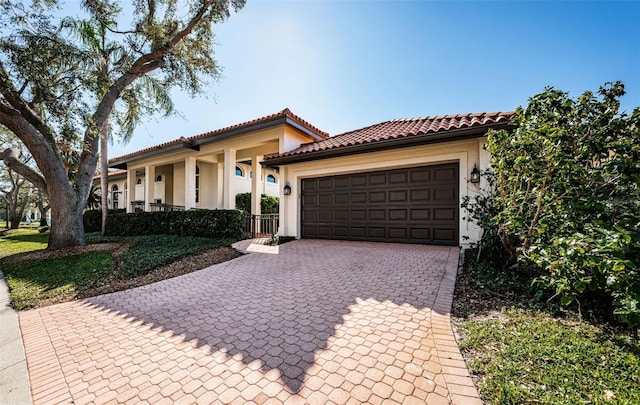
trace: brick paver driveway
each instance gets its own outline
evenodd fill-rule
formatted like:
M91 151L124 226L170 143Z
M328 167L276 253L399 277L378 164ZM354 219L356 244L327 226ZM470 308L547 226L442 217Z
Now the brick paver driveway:
M458 257L458 248L410 245L302 240L282 245L278 254L254 253L190 274L135 289L21 313L20 318L32 388L34 403L188 403L307 403L311 404L402 403L481 403L451 333L449 313Z

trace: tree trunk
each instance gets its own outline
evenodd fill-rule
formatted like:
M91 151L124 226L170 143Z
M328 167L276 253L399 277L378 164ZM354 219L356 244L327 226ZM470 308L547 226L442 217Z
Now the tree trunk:
M15 213L11 213L9 217L10 217L10 229L18 229L22 218L21 217L17 217Z
M108 211L108 192L109 194L108 185L108 127L106 124L101 131L101 145L100 143L101 150L100 157L101 171L100 175L101 187L101 207L102 213L101 234L105 236L106 228L106 222Z
M52 220L47 250L55 250L67 247L84 245L84 237L83 214L85 203L80 201L73 194L64 196L50 196L51 216Z

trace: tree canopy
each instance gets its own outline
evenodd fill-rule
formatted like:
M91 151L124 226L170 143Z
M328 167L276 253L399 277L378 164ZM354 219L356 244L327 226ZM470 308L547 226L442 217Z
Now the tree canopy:
M244 6L244 0L151 0L134 2L133 8L125 12L118 2L111 0L87 0L83 2L86 18L62 16L56 0L36 0L30 5L10 0L0 0L0 23L2 35L0 39L0 123L16 135L30 152L37 165L35 169L25 164L15 149L6 149L1 157L11 169L21 174L48 196L51 206L52 226L48 248L54 249L83 243L82 216L96 167L100 135L107 133L110 122L120 134L130 135L131 124L142 116L159 109L158 98L168 94L168 89L178 88L194 96L201 93L208 81L219 76L219 68L214 58L214 26ZM76 150L77 170L70 180L62 156Z

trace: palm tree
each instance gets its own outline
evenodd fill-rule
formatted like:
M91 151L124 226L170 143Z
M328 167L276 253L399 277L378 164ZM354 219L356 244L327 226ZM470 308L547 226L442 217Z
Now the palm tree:
M87 20L67 19L67 25L80 40L82 47L83 62L88 71L92 72L87 83L101 100L113 83L115 77L121 74L126 61L131 57L120 43L109 40L109 33L118 32L117 25L118 6L107 1L84 0L81 5L94 17ZM132 86L124 90L121 99L123 103L112 110L112 117L116 121L109 120L100 129L100 169L101 189L106 191L101 193L102 220L101 232L105 234L106 219L108 211L108 147L110 127L118 127L121 141L126 144L132 137L134 129L144 116L160 112L167 116L175 111L165 84L150 76L142 76Z

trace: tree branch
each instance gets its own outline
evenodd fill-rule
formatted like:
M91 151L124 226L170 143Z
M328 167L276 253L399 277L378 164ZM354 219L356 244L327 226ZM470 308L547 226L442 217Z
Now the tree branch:
M38 188L46 195L48 194L47 185L43 176L32 168L20 160L20 151L16 148L10 148L1 153L0 157L4 162L8 168L20 174Z
M0 92L7 104L20 113L24 119L37 129L50 144L55 144L54 133L50 127L43 122L39 115L31 109L15 88L1 60L0 61Z

